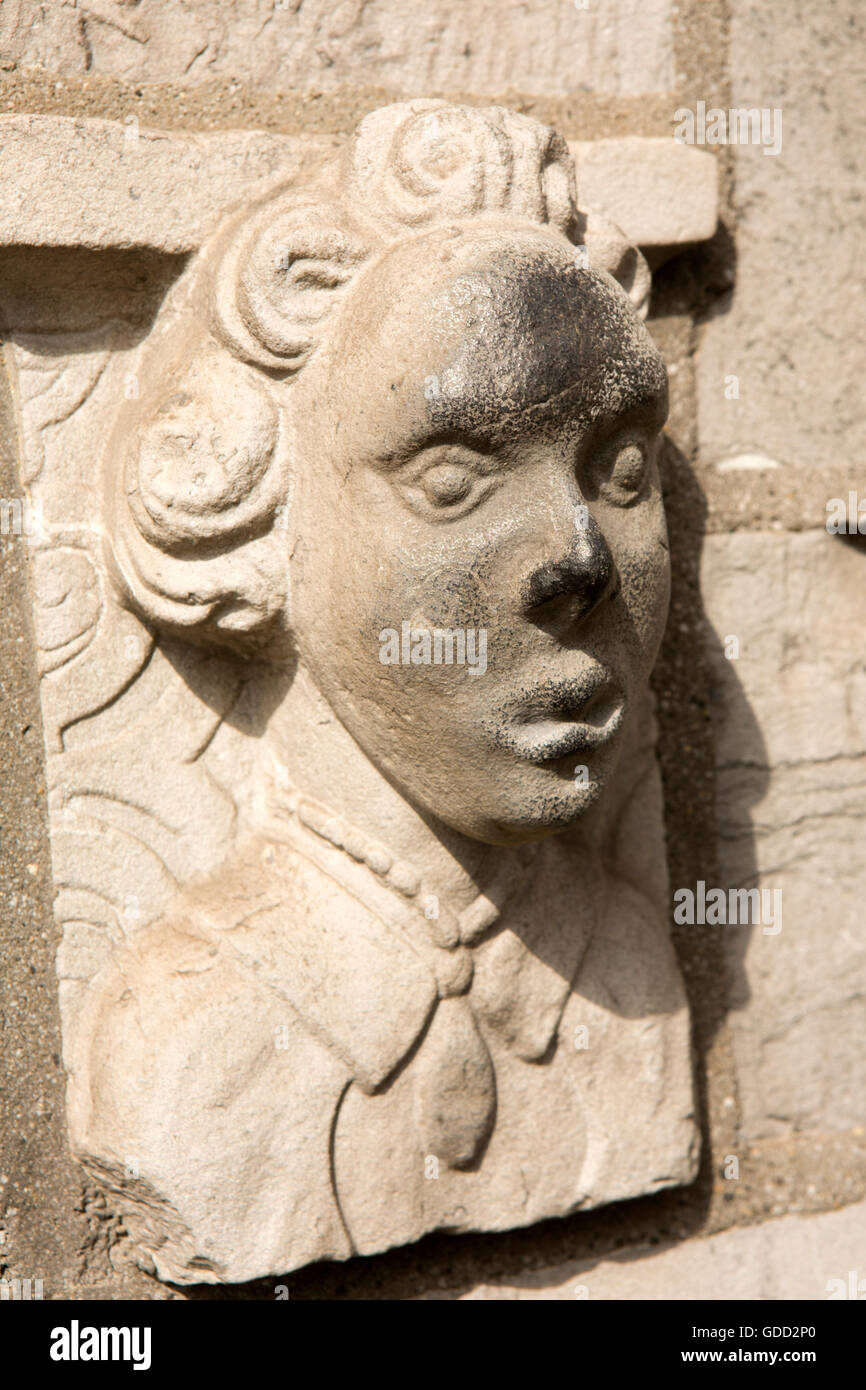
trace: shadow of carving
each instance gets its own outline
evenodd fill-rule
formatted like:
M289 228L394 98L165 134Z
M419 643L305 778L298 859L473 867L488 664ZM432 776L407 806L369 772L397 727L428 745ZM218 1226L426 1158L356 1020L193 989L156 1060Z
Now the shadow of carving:
M46 345L52 336L93 331L109 327L113 320L121 319L129 327L123 346L132 346L149 333L166 293L188 263L187 255L161 253L151 249L92 250L81 247L12 247L0 247L0 309L5 337L9 332L45 335ZM118 347L117 339L111 339L111 347Z

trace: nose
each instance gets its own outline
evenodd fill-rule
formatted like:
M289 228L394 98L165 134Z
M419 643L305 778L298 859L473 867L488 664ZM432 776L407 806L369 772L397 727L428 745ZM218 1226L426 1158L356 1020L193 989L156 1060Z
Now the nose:
M580 508L565 553L558 557L544 561L526 578L521 595L523 608L527 615L540 626L552 623L573 626L584 621L604 599L615 597L620 585L618 571L604 534L586 508Z

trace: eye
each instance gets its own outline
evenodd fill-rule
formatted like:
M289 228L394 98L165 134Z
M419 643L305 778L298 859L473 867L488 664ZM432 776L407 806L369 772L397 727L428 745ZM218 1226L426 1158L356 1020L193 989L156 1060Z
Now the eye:
M461 502L467 497L474 481L473 476L465 467L452 463L444 463L428 469L422 480L422 486L427 499L433 506L449 506Z
M405 501L417 512L435 521L447 522L464 515L480 503L496 483L491 459L461 447L446 446L425 451L408 465L399 480L398 487Z
M654 445L643 437L631 435L627 437L620 437L604 446L593 455L589 469L595 492L606 501L616 506L628 506L637 501L643 494L649 481L654 451Z
M646 473L648 458L648 450L643 442L631 441L622 446L616 453L609 480L619 490L636 494L641 490Z

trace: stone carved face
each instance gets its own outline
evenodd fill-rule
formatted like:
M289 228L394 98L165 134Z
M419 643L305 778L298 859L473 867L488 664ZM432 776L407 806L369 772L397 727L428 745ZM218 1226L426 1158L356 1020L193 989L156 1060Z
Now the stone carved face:
M108 449L113 482L112 563L132 601L161 627L242 646L252 634L265 657L284 660L288 645L360 748L415 807L473 839L507 845L567 826L597 799L615 764L627 719L654 661L668 602L668 557L655 454L666 411L666 370L633 308L646 295L646 268L619 233L577 211L568 150L549 129L496 107L484 113L422 101L377 112L361 125L344 171L319 194L295 190L239 217L203 256L200 288L168 321L168 341L154 343L154 385Z
M628 710L647 680L663 628L668 596L668 553L655 455L666 410L666 375L659 356L624 296L606 277L582 267L571 245L548 229L490 222L449 225L389 252L359 280L328 348L299 382L298 473L293 496L292 617L301 658L332 708L363 749L410 800L469 836L497 844L529 839L572 822L598 795L616 759ZM418 644L412 663L412 635L438 631L467 632L470 661L435 664ZM400 660L382 661L385 630L401 636Z

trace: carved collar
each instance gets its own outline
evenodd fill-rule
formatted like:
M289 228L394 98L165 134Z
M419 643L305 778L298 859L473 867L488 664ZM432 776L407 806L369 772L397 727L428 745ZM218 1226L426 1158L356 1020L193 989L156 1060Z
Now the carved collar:
M442 951L457 953L458 959L465 959L465 947L475 945L500 917L506 903L521 883L536 857L538 846L534 844L517 849L502 860L496 872L471 904L459 913L452 912L411 862L396 858L383 843L364 834L320 801L302 793L277 770L267 781L265 803L270 825L290 823L302 828L363 866L381 883L423 917L432 945ZM465 990L447 987L444 994L461 993ZM468 988L471 977L470 965L464 988ZM467 975L466 965L458 975Z

